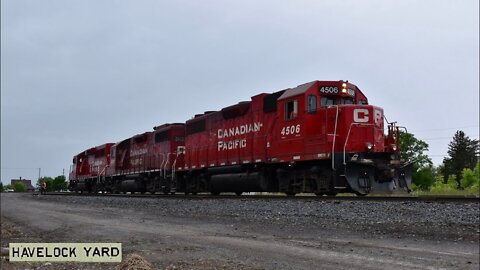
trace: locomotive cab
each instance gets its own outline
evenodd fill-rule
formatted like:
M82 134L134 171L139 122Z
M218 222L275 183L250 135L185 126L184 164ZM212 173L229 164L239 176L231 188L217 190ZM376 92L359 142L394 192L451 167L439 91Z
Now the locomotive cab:
M69 190L79 192L87 191L89 192L96 191L93 186L99 187L103 185L103 181L105 178L106 170L110 163L110 149L114 143L109 143L91 148L73 157L73 163L69 177Z
M338 192L353 192L359 195L363 195L373 192L394 192L400 190L410 191L411 180L410 165L400 160L398 137L398 128L393 125L389 126L388 135L384 135L384 124L385 120L382 108L370 105L367 98L357 86L346 81L314 81L286 91L278 100L279 108L277 119L279 119L274 136L275 146L270 152L276 161L291 163L289 170L280 169L278 179L288 178L287 183L282 186L289 186L300 178L311 178L310 190L286 190L285 193L308 192L334 194Z

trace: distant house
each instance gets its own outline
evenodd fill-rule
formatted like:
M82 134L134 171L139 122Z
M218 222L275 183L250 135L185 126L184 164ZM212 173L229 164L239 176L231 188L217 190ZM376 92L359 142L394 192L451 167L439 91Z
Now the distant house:
M31 181L32 180L22 179L20 176L20 179L11 179L11 186L14 186L15 183L20 182L24 184L27 190L27 192L34 192L35 188L32 186Z

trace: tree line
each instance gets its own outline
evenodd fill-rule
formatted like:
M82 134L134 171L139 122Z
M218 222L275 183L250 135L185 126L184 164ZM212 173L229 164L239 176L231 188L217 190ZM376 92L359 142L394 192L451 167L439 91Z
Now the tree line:
M68 183L65 176L61 175L54 178L50 177L43 177L37 180L36 187L39 188L41 187L43 182L45 182L47 191L50 192L58 191L67 190L68 186ZM6 185L4 186L0 181L0 191L3 192L7 190L12 190L15 192L25 192L27 191L27 187L21 182L17 182L12 185Z
M479 141L476 139L470 139L462 130L456 132L448 146L448 156L444 157L442 164L434 166L431 159L424 152L428 150L429 144L416 138L413 134L405 132L400 134L400 146L402 153L402 159L413 162L413 187L414 191L428 191L438 193L445 193L454 192L458 190L465 190L470 193L479 194L480 190L480 152Z

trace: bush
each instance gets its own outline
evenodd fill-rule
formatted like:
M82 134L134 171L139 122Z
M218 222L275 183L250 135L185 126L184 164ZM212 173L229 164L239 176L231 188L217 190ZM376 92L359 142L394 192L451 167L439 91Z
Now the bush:
M431 168L427 167L428 168L423 168L413 174L413 185L414 183L416 189L419 189L424 191L428 191L435 181L432 170Z
M414 192L420 191L419 187L414 183L411 184L412 190Z
M447 194L454 193L458 190L457 188L458 184L457 186L456 176L454 175L450 175L446 182L444 181L444 177L440 175L436 177L435 178L435 183L430 188L430 192L440 194Z
M463 169L462 174L462 178L461 183L462 187L466 189L470 188L474 186L479 186L480 184L480 162L475 166L474 170L472 170L468 168Z
M26 185L25 187L24 183L20 182L15 182L13 186L14 192L26 192L27 190Z

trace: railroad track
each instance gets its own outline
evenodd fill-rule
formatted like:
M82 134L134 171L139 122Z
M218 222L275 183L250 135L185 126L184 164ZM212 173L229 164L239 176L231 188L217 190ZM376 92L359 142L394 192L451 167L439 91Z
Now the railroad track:
M216 195L205 194L193 195L183 195L179 194L175 195L153 194L143 194L137 193L129 194L93 193L56 192L49 192L40 196L98 196L121 197L149 198L152 199L159 198L184 199L201 200L216 199L257 200L313 200L336 201L387 201L424 202L453 203L480 203L480 197L476 196L461 196L439 195L402 196L394 195L395 196L380 195L362 196L364 197L339 195L340 196L318 196L306 194L291 196L272 194L267 195L249 194L238 196L234 194ZM32 195L40 195L39 193L35 193Z

